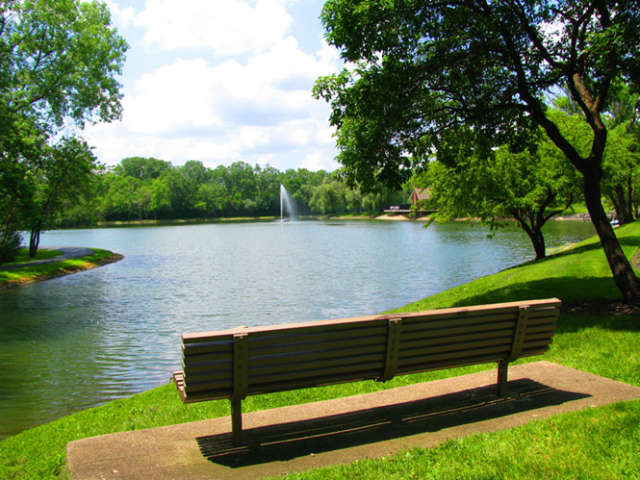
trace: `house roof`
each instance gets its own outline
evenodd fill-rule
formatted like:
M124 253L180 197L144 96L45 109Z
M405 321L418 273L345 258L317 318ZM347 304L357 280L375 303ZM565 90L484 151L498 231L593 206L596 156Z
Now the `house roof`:
M411 199L413 203L414 203L420 200L429 200L430 196L430 189L428 188L414 188L414 189L411 195Z

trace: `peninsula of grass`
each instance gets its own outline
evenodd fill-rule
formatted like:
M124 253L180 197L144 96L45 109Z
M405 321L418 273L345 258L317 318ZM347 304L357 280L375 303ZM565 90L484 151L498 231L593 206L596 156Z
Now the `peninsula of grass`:
M43 249L39 249L36 254L35 258L29 258L29 249L25 248L20 248L16 257L13 261L0 264L0 267L10 266L12 265L26 263L33 261L46 260L54 258L62 255L62 252L55 250Z
M26 266L9 270L0 270L0 289L8 288L45 280L99 267L106 264L114 262L122 258L122 256L106 250L98 249L92 249L95 253L89 256L76 259L60 260L62 261L36 265ZM2 266L51 258L61 255L61 252L49 250L39 250L38 255L33 259L29 259L27 253L26 257L21 253L22 257L18 257L15 262L4 264Z
M364 461L289 475L286 479L458 479L462 478L481 479L640 479L640 400L559 415L512 429L451 440L431 449L415 449L382 459ZM561 312L557 333L550 351L542 357L518 362L546 360L640 387L640 315L610 311L601 306L620 299L597 238L591 239L539 262L528 263L463 285L404 307L404 311L552 297L557 297L570 307ZM0 442L0 479L65 479L65 449L68 442L76 439L116 432L156 427L230 415L229 402L223 400L187 405L182 404L173 385L169 384L137 395L66 417ZM247 412L342 397L496 368L490 364L400 377L386 383L364 382L250 397L243 402L243 410ZM623 247L630 259L640 244L640 222L616 230ZM600 309L596 312L589 309L594 305Z

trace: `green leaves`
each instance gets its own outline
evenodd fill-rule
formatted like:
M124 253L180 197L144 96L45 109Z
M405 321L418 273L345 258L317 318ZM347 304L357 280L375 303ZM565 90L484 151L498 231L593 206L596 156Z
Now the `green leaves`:
M119 85L114 76L120 74L128 46L110 25L110 16L107 7L101 3L81 3L77 0L58 0L51 2L25 0L16 4L15 12L5 12L4 22L8 25L11 35L5 40L11 50L12 83L4 93L13 111L39 119L48 129L61 126L67 118L81 126L88 120L111 121L121 116Z
M466 217L477 218L485 225L494 230L505 225L506 220L515 219L532 240L537 259L546 257L542 229L547 220L567 209L580 194L578 175L566 158L546 139L540 137L535 147L514 153L507 145L495 150L484 150L478 147L473 130L460 129L455 136L450 132L449 139L438 152L438 160L430 163L423 180L430 188L432 207L437 210L437 218L441 220ZM554 112L555 116L560 117L562 112Z
M16 227L38 231L55 223L65 202L77 201L91 184L96 163L88 145L72 133L89 122L116 120L122 113L120 87L115 77L120 74L128 46L110 25L109 9L102 3L77 0L17 0L1 2L0 7L0 227L6 234Z

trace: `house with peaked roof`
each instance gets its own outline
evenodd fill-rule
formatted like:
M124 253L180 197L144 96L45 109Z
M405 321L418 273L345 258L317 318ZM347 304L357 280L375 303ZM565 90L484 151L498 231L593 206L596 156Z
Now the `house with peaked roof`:
M428 188L420 189L415 187L410 197L410 202L414 205L418 203L419 201L424 200L429 200L430 198L430 189Z
M420 209L414 212L411 211L412 206L423 200L429 200L430 196L429 192L429 188L414 188L409 199L410 203L398 205L391 205L384 207L384 213L401 214L424 213L430 212L428 210Z

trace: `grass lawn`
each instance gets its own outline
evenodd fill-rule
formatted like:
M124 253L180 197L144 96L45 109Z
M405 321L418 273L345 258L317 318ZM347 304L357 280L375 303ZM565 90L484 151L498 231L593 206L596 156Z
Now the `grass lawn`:
M288 479L473 479L640 479L640 400L565 414L512 429L449 441L430 450L415 449L387 458L365 461L290 475ZM154 427L229 415L229 401L217 401L188 405L182 405L173 385L166 385L138 395L66 417L0 442L0 479L56 479L65 477L65 446L71 440L108 433ZM598 241L591 239L543 261L521 265L452 289L403 308L404 311L551 297L558 297L569 304L598 300L615 300L620 299ZM565 313L560 316L558 331L550 351L543 356L519 361L547 360L631 384L640 386L640 314L622 315L592 312L587 304L580 313ZM491 364L394 378L388 383L366 382L250 397L243 402L243 410L247 412L352 395L495 368ZM640 222L616 230L627 255L631 257L640 244Z
M90 256L39 265L27 266L4 271L0 271L0 289L16 285L26 284L36 281L60 276L96 267L122 257L106 250L93 249L95 253ZM59 256L62 252L42 250L39 250L37 257L32 260L40 260ZM18 260L13 263L22 263L28 261L28 252L26 255L27 260Z
M29 249L25 248L20 248L18 254L18 255L13 262L6 262L0 265L1 266L5 266L17 264L26 263L32 261L42 260L54 258L58 256L62 255L62 252L54 250L40 249L36 252L36 257L32 259L29 256Z

